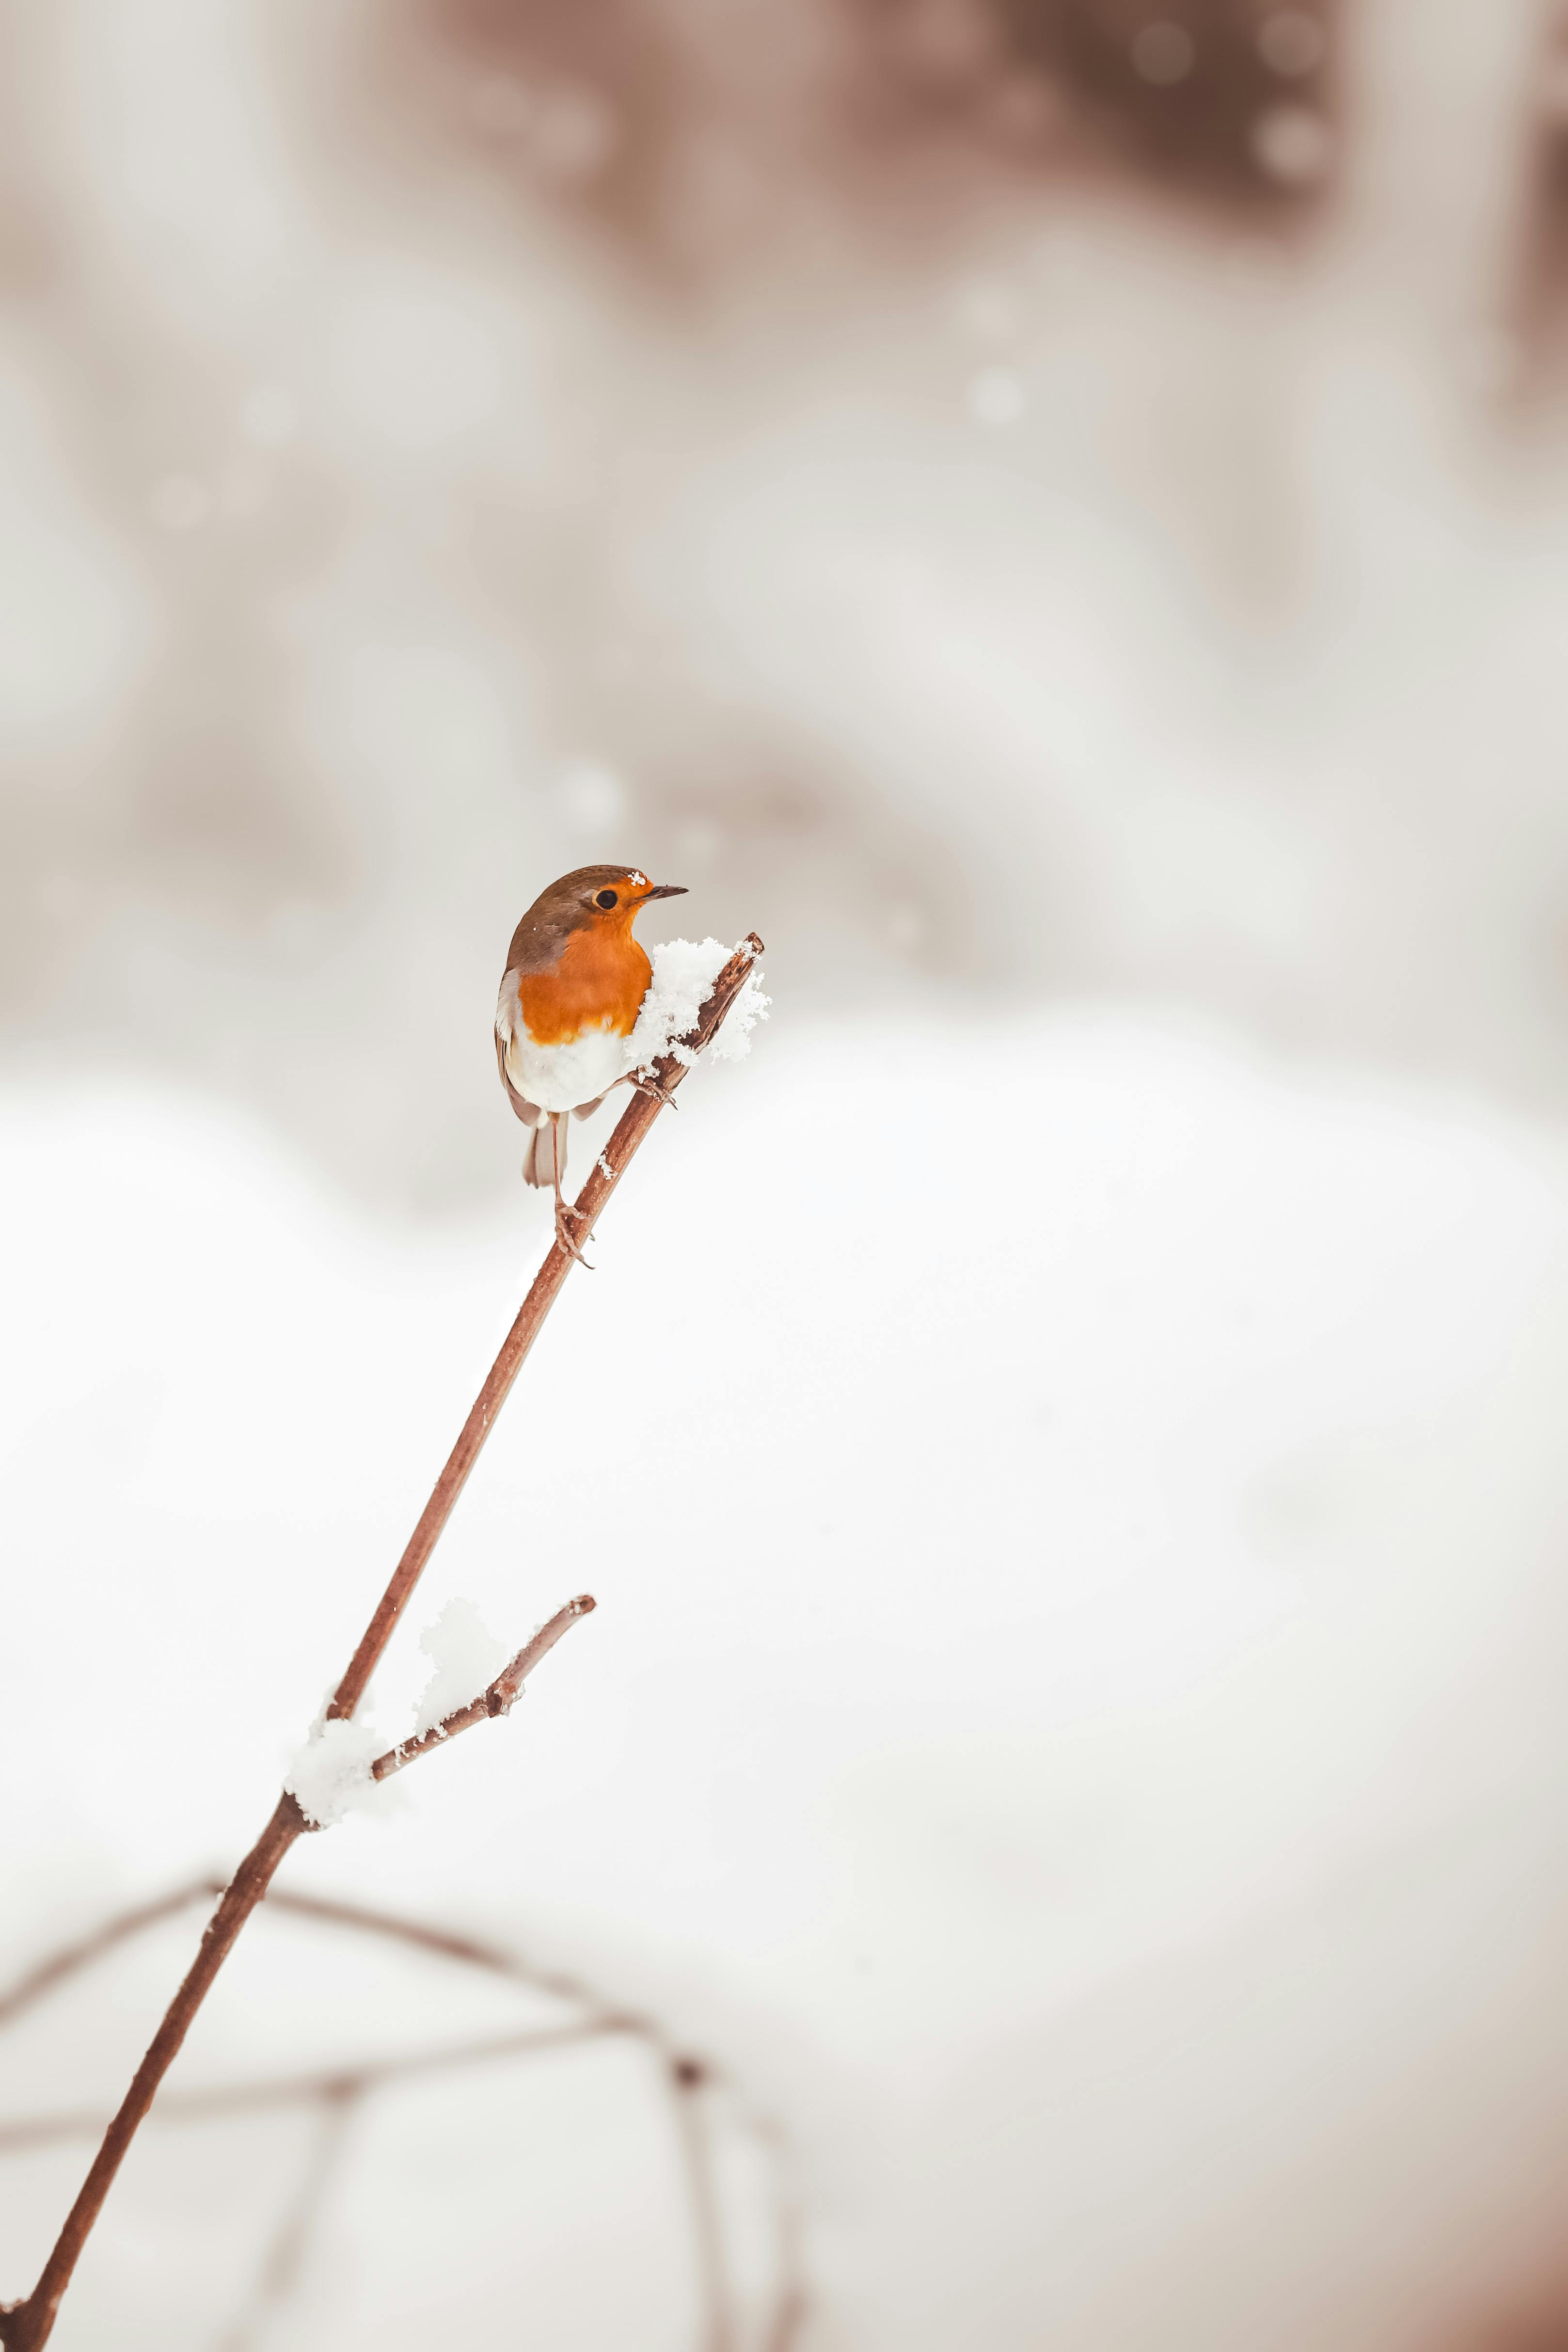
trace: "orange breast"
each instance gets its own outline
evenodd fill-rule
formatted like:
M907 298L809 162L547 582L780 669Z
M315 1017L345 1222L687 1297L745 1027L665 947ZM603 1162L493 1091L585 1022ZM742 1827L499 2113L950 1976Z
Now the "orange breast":
M607 1028L622 1036L633 1030L651 974L650 961L627 927L596 925L572 932L554 971L521 976L519 985L520 1003L528 1032L534 1043L544 1045L567 1044L588 1029Z

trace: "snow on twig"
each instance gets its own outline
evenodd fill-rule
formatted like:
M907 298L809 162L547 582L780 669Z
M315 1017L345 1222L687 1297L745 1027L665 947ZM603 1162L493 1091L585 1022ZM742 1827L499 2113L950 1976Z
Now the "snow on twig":
M627 1045L627 1068L644 1074L668 1055L685 1067L693 1067L704 1045L710 1046L713 1058L737 1060L748 1054L751 1031L767 1013L769 1003L753 961L761 943L752 946L751 938L733 950L710 937L700 943L680 940L658 944L651 953L652 976ZM747 957L745 976L721 1019L698 1036L708 1000L720 974L738 954Z
M419 1735L377 1756L367 1767L367 1778L374 1782L381 1782L423 1755L480 1721L507 1715L521 1693L525 1676L574 1624L597 1606L592 1595L584 1594L574 1597L551 1618L482 1692Z

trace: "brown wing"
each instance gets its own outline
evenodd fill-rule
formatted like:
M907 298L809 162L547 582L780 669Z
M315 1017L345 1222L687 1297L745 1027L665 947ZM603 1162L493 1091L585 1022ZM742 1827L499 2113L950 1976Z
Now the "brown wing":
M493 1033L500 1076L515 1116L531 1129L538 1128L547 1116L543 1110L521 1095L513 1085L506 1066L506 1042L496 1029Z

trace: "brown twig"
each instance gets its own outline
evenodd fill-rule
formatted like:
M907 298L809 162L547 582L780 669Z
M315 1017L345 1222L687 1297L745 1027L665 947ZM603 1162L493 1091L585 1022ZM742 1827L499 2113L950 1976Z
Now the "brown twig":
M558 1240L543 1262L444 1468L358 1649L327 1710L331 1717L352 1716L444 1528L498 1414L574 1260ZM575 1201L577 1244L584 1242L665 1103L652 1093L637 1091L617 1124L607 1146L591 1170ZM693 1054L710 1043L745 982L763 943L752 932L721 969L685 1044ZM657 1064L655 1074L666 1097L680 1085L688 1066L670 1054Z
M286 1793L226 1888L203 1937L197 1956L142 2058L31 2294L23 2302L0 2308L0 2343L10 2352L38 2352L53 2330L61 2299L123 2158L230 1948L291 1845L310 1824L295 1799ZM331 1718L351 1717L448 1518L492 1425L574 1260L558 1240L542 1264L329 1708ZM655 1066L658 1092L637 1091L577 1198L577 1238L585 1239L661 1109L691 1065L671 1053ZM692 1057L713 1037L749 975L763 943L753 932L724 964L682 1045Z
M34 2352L51 2334L60 2300L114 2177L159 2084L184 2039L190 2024L247 1918L264 1895L277 1866L307 1824L294 1799L281 1797L264 1832L234 1875L205 1932L197 1955L141 2063L119 2111L110 2123L99 2150L30 2298L0 2314L0 2340L13 2352Z
M379 1782L477 1723L507 1715L520 1696L526 1675L576 1622L597 1606L592 1595L584 1594L574 1597L549 1620L479 1696L446 1717L425 1733L382 1754L369 1766L370 1776Z

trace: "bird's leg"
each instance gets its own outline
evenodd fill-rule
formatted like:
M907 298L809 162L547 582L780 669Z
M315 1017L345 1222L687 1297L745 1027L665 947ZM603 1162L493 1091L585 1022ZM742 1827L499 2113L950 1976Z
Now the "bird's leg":
M615 1082L627 1084L637 1091L653 1099L665 1108L679 1109L672 1092L650 1071L628 1073L623 1079Z
M578 1246L572 1231L572 1224L583 1219L585 1213L565 1201L563 1194L561 1174L564 1153L561 1129L566 1114L551 1112L550 1117L552 1131L552 1167L555 1208L555 1234L557 1244L587 1270L594 1270Z

